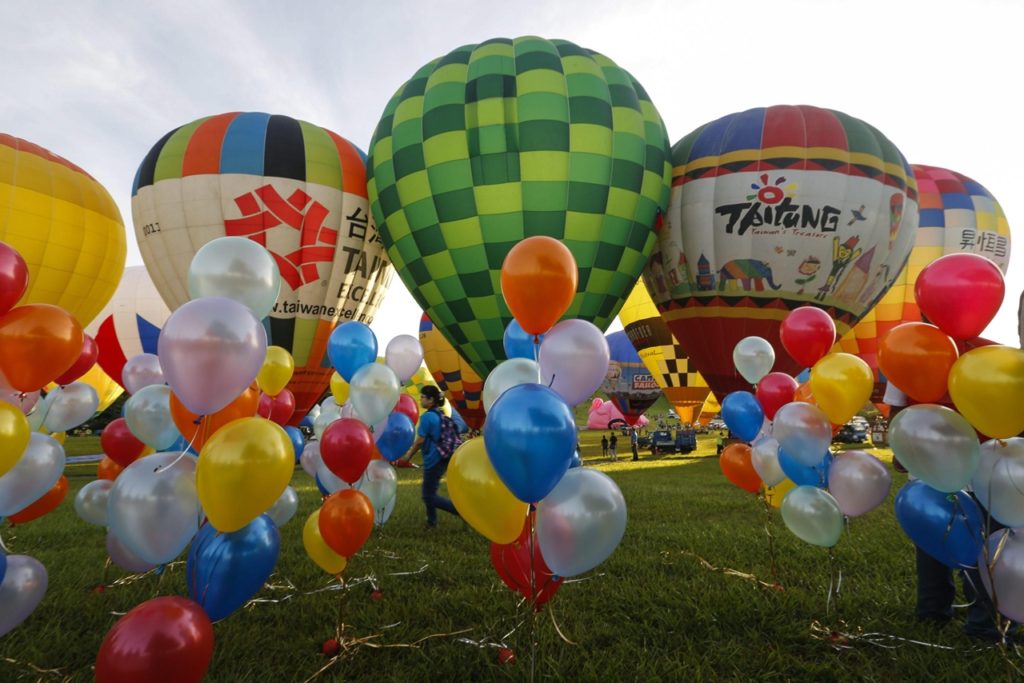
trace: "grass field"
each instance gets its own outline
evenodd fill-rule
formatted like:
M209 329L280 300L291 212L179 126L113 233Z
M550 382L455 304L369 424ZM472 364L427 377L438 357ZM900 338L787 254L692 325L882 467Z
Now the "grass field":
M663 681L742 680L999 680L1008 674L998 649L982 648L962 635L957 624L941 630L914 622L913 548L895 523L891 503L853 523L835 551L843 580L837 605L825 612L830 569L827 551L802 544L785 529L777 512L773 516L781 591L767 588L745 578L710 570L698 560L771 581L764 509L755 497L731 486L721 474L715 457L679 457L619 463L600 463L599 432L583 432L584 460L614 477L627 499L630 518L625 538L614 555L585 580L565 585L535 622L537 680ZM282 553L272 584L281 587L289 580L296 589L263 590L258 597L287 601L252 605L218 624L210 681L304 681L328 662L319 647L335 631L340 607L347 635L382 647L357 647L318 679L382 681L529 680L529 618L493 572L485 539L444 514L436 532L424 533L418 470L400 470L399 499L392 519L349 564L346 577L354 584L345 592L306 593L328 585L330 579L306 558L301 543L301 523L320 501L312 482L299 470L292 481L302 499L299 514L282 529ZM0 680L88 680L99 643L120 612L156 595L185 594L184 564L171 566L161 579L154 575L98 593L93 589L104 580L104 531L78 520L71 505L74 493L92 476L72 475L68 499L50 516L1 533L13 552L35 555L49 569L50 590L38 610L20 627L0 640ZM947 650L886 640L890 650L858 639L842 650L811 632L815 622L853 632L877 632L943 645ZM519 657L515 664L498 664L498 648L459 642L457 638L494 642L515 629L504 641ZM370 583L357 580L376 573L384 599L372 601ZM89 452L96 444L71 440L68 452ZM704 437L699 455L713 456L713 440ZM111 568L107 585L123 575ZM571 642L563 642L553 622Z

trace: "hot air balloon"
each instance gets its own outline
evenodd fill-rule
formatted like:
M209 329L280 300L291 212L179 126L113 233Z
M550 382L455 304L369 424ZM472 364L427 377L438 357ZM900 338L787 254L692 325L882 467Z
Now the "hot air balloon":
M124 267L126 252L125 228L117 207L107 190L78 166L30 142L0 133L0 239L18 251L29 266L28 288L20 303L45 303L60 306L73 315L83 326L91 322L113 294Z
M685 352L675 339L660 315L649 294L643 281L639 281L633 289L619 313L619 318L630 341L665 396L675 409L681 422L692 423L710 394L710 390L702 376L693 368Z
M876 373L876 385L872 400L881 402L886 383L878 373L877 354L879 342L888 331L901 323L922 321L922 316L915 299L914 286L922 269L943 255L962 252L982 255L993 261L1005 275L1009 263L1010 251L1010 233L1006 216L996 199L980 184L961 174L946 169L923 165L912 165L919 193L919 223L914 246L907 264L891 287L868 314L839 341L840 350L858 355L867 362Z
M452 346L432 323L425 313L420 320L419 338L423 349L425 363L441 391L471 429L481 429L485 418L485 413L482 399L483 381L470 365Z
M463 46L421 68L389 101L370 145L369 188L372 209L390 258L419 305L480 376L485 376L505 357L501 339L511 316L500 293L500 268L510 248L527 236L547 235L563 241L580 265L577 293L565 317L585 319L605 330L643 268L654 242L653 226L667 202L670 173L666 130L643 87L606 57L565 41L523 37Z
M800 369L782 348L778 332L780 323L792 308L810 304L824 309L834 318L840 336L868 312L894 282L910 254L917 224L917 191L912 172L898 149L871 125L839 112L807 106L774 106L732 114L700 127L673 146L673 188L667 222L644 276L649 291L673 334L717 395L751 387L733 368L732 351L739 340L752 334L767 339L776 350L775 370L793 374Z
M721 405L714 393L709 393L700 411L698 419L699 424L706 426L711 420L721 412Z
M132 191L133 222L143 258L159 293L172 311L188 300L187 275L192 256L206 243L221 236L244 236L266 247L276 260L282 276L281 292L274 309L265 321L269 344L284 347L295 358L295 373L287 388L296 396L296 419L300 419L326 390L332 371L325 354L327 338L338 323L355 319L370 324L391 280L391 269L368 211L365 160L361 151L339 135L309 123L284 116L255 113L227 113L194 121L168 133L151 149L138 170Z
M662 393L651 372L644 363L625 332L621 331L606 335L610 356L608 372L601 388L629 425L636 425L638 420L649 407L655 403Z

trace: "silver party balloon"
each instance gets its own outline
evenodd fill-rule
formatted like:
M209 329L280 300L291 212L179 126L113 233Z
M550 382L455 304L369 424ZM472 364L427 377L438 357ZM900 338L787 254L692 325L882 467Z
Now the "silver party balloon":
M206 415L219 411L239 396L255 379L266 357L267 339L265 328L248 308L234 300L216 295L186 302L166 320L158 341L158 356L167 382L183 405L196 415Z
M323 462L318 449L316 463L316 477L319 481L322 487L329 493L333 493L339 490L351 488L349 484L333 473Z
M320 414L321 410L321 406L319 404L312 407L307 414L311 421L316 419Z
M832 428L827 416L818 406L802 402L791 402L781 407L774 416L772 428L772 435L778 442L781 449L802 464L812 467L821 462L823 455L830 447L832 436Z
M130 397L125 405L125 418L128 428L136 438L157 451L167 449L179 439L181 435L174 422L170 410L171 388L165 385L152 385L142 389Z
M786 475L782 470L778 460L778 454L779 444L777 440L771 437L767 437L757 440L753 445L751 451L751 459L753 467L766 486L770 487L775 486L786 479Z
M359 418L369 426L387 418L397 404L401 391L401 385L394 371L388 366L375 363L370 363L357 370L350 383L350 402Z
M49 402L49 409L44 421L44 427L51 432L64 432L82 424L91 418L95 413L99 404L99 400L96 390L89 385L82 382L76 382L54 389L51 393L52 397Z
M263 246L245 237L221 237L205 244L194 255L188 272L188 288L192 300L213 296L230 298L251 309L258 319L265 318L272 310L277 300L281 286L281 279L278 267L272 256Z
M112 562L123 570L133 573L142 573L154 568L156 564L149 563L141 559L131 552L116 536L113 531L108 530L105 543L106 550L109 557Z
M775 350L768 341L760 337L750 336L739 341L733 349L733 361L737 370L750 384L755 385L771 371L775 361Z
M1003 440L991 440L981 445L979 466L971 480L971 487L979 502L990 512L992 517L1006 527L1015 528L1024 527L1024 439L1016 437Z
M106 526L108 522L107 514L109 495L114 483L109 480L101 479L90 482L80 489L75 497L74 506L77 515L85 522L99 526Z
M984 546L979 556L979 572L986 590L1001 614L1015 622L1024 622L1024 532L1007 529L1003 529L993 533L988 542L987 554ZM986 563L990 569L986 572Z
M946 407L930 404L913 405L899 412L891 422L888 436L890 446L896 456L909 473L934 489L947 493L954 493L967 486L978 467L980 459L980 450L976 432L960 414Z
M176 453L159 453L134 461L118 476L110 493L108 504L108 522L110 528L125 547L141 560L154 564L163 564L174 560L188 544L197 531L201 512L196 490L195 477L196 462L194 458Z
M314 434L317 439L321 438L323 433L330 424L342 416L343 407L338 405L332 396L329 396L318 406L319 410L313 421L313 428ZM346 406L350 405L346 402Z
M541 373L540 382L560 395L571 407L591 397L604 381L607 375L610 356L608 344L601 330L588 321L569 319L556 324L545 335L537 355Z
M401 383L407 382L421 367L423 360L423 349L418 339L410 335L398 335L391 340L386 347L385 356L386 365L392 369Z
M3 581L0 585L0 638L11 631L23 622L37 607L46 593L48 582L48 575L44 566L36 559L23 555L9 555Z
M781 511L784 522L792 533L805 542L822 547L831 547L838 543L844 527L843 514L834 497L824 490L811 486L798 486L790 491L782 501Z
M887 497L892 483L892 477L888 467L872 455L860 450L850 450L836 455L829 471L828 482L828 490L835 499L844 515L851 517L859 516L871 511L883 503Z
M287 486L277 500L266 513L278 528L282 527L293 517L297 510L299 501L296 491L291 486Z
M37 500L56 484L63 472L66 460L63 448L59 442L47 435L35 432L30 435L29 442L21 457L9 471L0 477L0 516L6 516L19 512Z
M121 381L128 394L133 395L148 386L165 384L165 380L158 356L150 353L142 353L128 359L123 368Z
M303 470L311 477L315 477L317 464L320 460L319 445L319 441L310 441L305 444L300 459L300 464Z
M52 390L36 404L31 412L27 414L27 418L31 432L43 430L45 421L53 402L59 394Z
M398 481L394 468L387 462L380 460L374 460L369 463L366 470L354 487L369 497L375 511L375 524L380 527L389 519L395 507Z
M604 473L588 468L573 468L568 471L550 493L537 505L536 520L536 532L542 555L554 574L569 577L585 572L597 566L611 555L619 544L625 532L627 517L626 504L621 492L613 480Z
M501 363L492 371L488 375L483 386L483 399L485 411L489 412L495 401L506 391L514 386L527 383L539 383L540 371L539 365L535 361L524 358L514 358Z

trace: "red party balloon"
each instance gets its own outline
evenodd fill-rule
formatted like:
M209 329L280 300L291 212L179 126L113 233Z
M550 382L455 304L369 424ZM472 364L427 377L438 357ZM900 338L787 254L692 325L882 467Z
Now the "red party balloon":
M993 262L977 254L957 253L947 255L935 260L922 270L915 283L915 298L923 316L943 332L956 340L964 340L979 336L991 321L1001 306L1005 292L1005 284L1001 271Z
M393 411L403 414L410 418L414 426L417 424L419 416L419 409L415 399L410 395L406 393L402 393Z
M293 393L287 389L283 389L277 396L271 397L263 393L260 394L258 409L257 414L282 426L286 426L292 418L295 411L295 398Z
M822 310L811 306L802 306L789 313L780 326L780 338L783 346L789 355L803 367L811 367L827 354L836 341L836 330L834 322L830 316Z
M530 519L525 520L520 536L513 543L504 545L492 543L490 553L492 565L503 582L508 588L521 594L529 601L535 591L534 608L538 610L555 595L563 581L562 577L555 577L542 556L538 542L534 538L532 559L535 588L531 591Z
M94 366L97 361L99 353L99 347L93 338L88 335L83 335L83 341L81 354L71 367L64 373L54 380L59 385L66 385L75 381L84 375Z
M333 422L325 429L320 440L320 452L323 463L330 471L347 483L354 484L362 476L373 456L375 446L372 433L365 424L354 418L341 418Z
M6 243L0 242L0 315L4 314L13 308L23 295L28 286L29 271L26 263L18 251Z
M124 417L111 421L103 430L100 437L101 448L107 457L123 468L129 465L141 456L147 446L133 435L128 427Z
M117 621L102 641L96 660L95 679L98 683L197 683L204 678L213 654L214 637L212 625L203 609L193 601L178 596L166 596L152 599L135 607Z
M763 409L765 415L769 420L773 419L777 410L786 404L794 401L795 394L799 386L798 382L790 375L780 372L771 372L759 381L756 387L756 397Z

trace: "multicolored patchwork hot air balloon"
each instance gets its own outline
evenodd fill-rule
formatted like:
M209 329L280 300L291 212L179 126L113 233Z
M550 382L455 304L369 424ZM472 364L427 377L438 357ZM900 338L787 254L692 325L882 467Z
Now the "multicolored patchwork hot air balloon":
M993 261L1005 275L1009 264L1011 237L1007 219L997 200L979 183L957 172L927 165L912 165L919 193L919 223L914 246L907 264L891 287L868 314L839 341L840 350L858 355L868 363L876 373L876 385L873 400L880 403L885 388L883 379L878 374L877 354L879 342L890 329L904 322L916 322L922 319L914 294L915 283L923 268L943 255L962 252L982 255Z
M692 366L681 345L677 343L652 301L644 283L640 281L636 284L619 313L619 318L630 341L659 387L676 411L681 421L690 423L694 422L710 393L707 383Z
M511 316L500 293L500 268L511 247L527 236L547 235L564 241L580 266L577 294L565 317L586 319L605 330L646 263L654 242L653 226L667 203L670 172L667 137L661 118L643 88L626 72L604 56L565 41L524 37L464 46L422 67L398 91L385 108L370 145L369 190L372 210L392 262L419 305L481 377L504 358L502 336Z
M78 166L30 142L0 133L0 239L18 251L29 266L28 288L20 303L45 303L60 306L73 315L83 326L91 322L113 294L124 268L126 253L125 227L117 207L107 190Z
M600 388L609 398L612 403L622 414L628 425L634 425L648 408L655 403L661 394L658 384L632 344L626 332L620 331L606 336L609 348L610 357L608 373Z
M918 219L917 190L911 170L899 150L874 127L840 112L807 106L779 106L738 112L704 125L673 146L673 186L668 218L643 279L668 326L716 395L750 387L733 368L732 351L737 341L752 334L767 339L777 350L776 371L799 371L779 342L779 324L792 308L809 304L823 308L835 319L839 335L844 334L880 300L903 268L913 246Z
M431 375L452 406L459 412L466 423L472 429L480 429L484 423L485 413L482 399L483 381L470 365L447 340L433 324L425 313L420 320L419 338L424 354L424 360Z
M370 324L393 275L368 210L365 159L360 149L330 130L284 116L255 113L227 113L195 121L169 132L149 152L137 172L132 195L133 222L143 259L158 291L172 310L188 300L187 277L192 256L206 243L221 236L243 236L262 244L274 256L282 275L282 286L277 304L265 322L269 343L290 350L297 366L288 387L296 397L296 418L303 416L327 388L332 371L325 353L328 336L338 323L354 319Z

